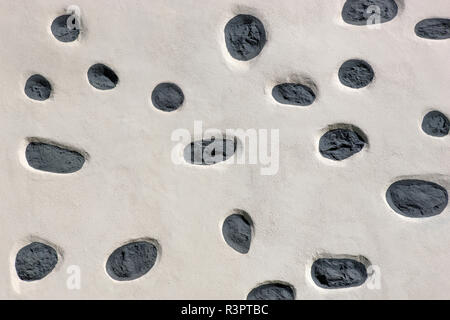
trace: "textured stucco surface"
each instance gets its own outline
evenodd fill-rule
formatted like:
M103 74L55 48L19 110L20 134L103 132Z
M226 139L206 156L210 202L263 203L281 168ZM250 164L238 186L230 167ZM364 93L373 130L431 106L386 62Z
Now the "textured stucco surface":
M241 1L173 0L46 1L0 0L0 29L13 32L2 32L0 88L1 181L0 186L0 298L17 299L137 298L142 299L245 299L252 288L271 280L294 285L296 299L450 298L450 208L435 217L417 220L400 216L391 209L384 198L388 186L400 179L424 179L450 189L450 137L432 138L421 130L422 119L431 109L450 114L450 66L449 62L450 40L435 41L419 38L413 30L420 20L435 17L450 18L449 0L399 0L399 14L376 30L345 24L340 16L345 0L245 0ZM201 166L175 165L171 160L171 132L182 127L192 132L194 120L202 120L204 128L249 128L280 129L280 167L277 175L263 176L258 165L229 165ZM371 290L365 286L329 291L317 287L310 277L311 263L324 254L363 255L381 271L381 289ZM87 161L80 171L66 176L41 172L28 168L24 154L29 137L47 139L87 153ZM157 262L145 276L130 282L113 281L104 269L109 255L118 247L138 239L155 239L159 245ZM252 14L264 24L268 39L259 56L247 62L233 60L226 50L223 28L236 14ZM335 123L348 123L361 128L368 138L368 147L341 163L325 159L318 153L318 140ZM22 247L34 241L48 243L58 250L58 265L46 278L32 282L19 281L14 268L15 255ZM311 79L318 88L315 103L305 108L285 107L272 100L272 87L295 76ZM254 230L250 251L245 256L228 247L220 232L224 220L235 209L245 210L252 218ZM364 59L375 70L375 78L366 88L355 90L340 85L337 70L348 59ZM80 6L83 29L77 41L65 43L56 40L50 30L51 22L73 4ZM161 82L175 82L182 90L185 98L181 108L169 113L154 109L150 99L153 88ZM113 90L99 91L88 84L87 69L98 62L110 66L121 80ZM33 74L42 74L53 86L50 98L42 102L31 100L23 93L26 80ZM67 290L67 270L72 264L81 267L81 290Z

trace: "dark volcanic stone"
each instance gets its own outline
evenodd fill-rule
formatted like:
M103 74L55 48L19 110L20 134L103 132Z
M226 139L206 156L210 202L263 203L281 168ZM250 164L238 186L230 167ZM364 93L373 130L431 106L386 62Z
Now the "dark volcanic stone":
M262 50L266 41L266 35L264 27L260 20L253 16L240 14L231 19L226 25L224 30L226 46L231 56L236 59L242 61L247 61L257 56Z
M160 110L168 112L176 110L181 106L184 101L184 95L182 91L176 84L170 83L159 83L154 89L151 96L152 102L155 107Z
M34 242L19 250L16 256L15 266L18 277L22 280L27 281L33 281L42 279L52 271L58 262L57 252L51 247L45 244L38 242Z
M79 35L80 31L73 23L75 20L71 18L70 20L71 15L63 15L58 17L52 22L51 29L52 33L56 39L62 42L71 42L77 39Z
M431 136L437 137L441 137L446 136L449 132L449 120L445 115L438 111L432 111L427 113L423 119L422 126L422 130L426 133Z
M189 163L196 165L212 165L226 160L234 154L236 150L236 141L229 139L220 139L210 138L212 139L195 141L186 146L184 150L184 159Z
M116 249L109 257L106 264L106 271L114 280L123 281L128 281L136 279L146 274L155 264L157 256L157 248L152 243L145 241L139 241L127 244Z
M347 0L343 8L342 13L342 17L345 22L349 24L356 25L367 25L369 18L374 15L378 13L378 11L370 9L371 6L376 6L380 9L379 13L380 15L379 17L380 23L384 23L394 19L398 12L398 6L394 0ZM373 24L377 22L375 19L371 19L370 24Z
M391 208L396 212L401 215L412 218L421 218L434 216L439 214L446 208L448 201L448 194L446 189L435 183L421 180L409 179L405 180L401 180L394 183L389 187L386 193L386 199Z
M353 287L362 285L367 280L367 271L364 264L356 260L345 258L341 259L335 258L320 258L313 263L311 270L311 275L313 280L319 287L329 289L335 289Z
M66 174L75 172L81 169L86 159L78 152L61 148L57 146L39 142L30 142L26 149L25 154L28 164L35 169L49 172Z
M226 218L223 224L222 228L222 232L225 240L228 245L240 253L245 254L249 251L251 240L251 226L245 217L241 214L232 214Z
M371 66L366 62L362 60L349 60L343 63L339 70L338 74L340 82L344 85L351 88L358 89L362 88L368 85L373 80L374 76L374 72Z
M29 98L34 100L43 101L49 98L52 90L51 86L47 79L40 75L36 74L30 77L26 82L24 90L25 93Z
M320 138L319 143L319 152L326 158L333 160L343 160L359 152L364 148L365 142L363 138L356 132L350 129L335 129L327 132Z
M118 82L118 78L114 71L105 65L103 64L95 64L89 68L87 75L89 83L96 88L100 90L109 90L115 88Z
M306 106L311 105L314 101L316 97L314 92L310 88L306 86L301 84L291 83L284 83L278 85L274 87L272 91L272 95L276 101L282 104L285 104L301 106Z
M291 286L279 283L267 283L269 284L264 284L257 287L251 290L247 297L247 300L295 300L295 293L293 287Z
M423 20L416 24L415 29L416 35L422 38L436 40L450 39L450 19L438 18L433 18L431 19L427 19Z

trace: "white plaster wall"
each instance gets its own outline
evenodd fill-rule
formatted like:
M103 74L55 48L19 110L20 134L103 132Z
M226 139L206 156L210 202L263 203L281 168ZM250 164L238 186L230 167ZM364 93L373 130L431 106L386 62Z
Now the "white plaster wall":
M433 108L450 114L450 41L427 41L414 35L414 24L427 17L450 17L449 0L405 0L397 18L373 30L343 24L339 15L345 0L244 0L240 1L174 0L79 0L1 1L0 94L0 218L0 298L17 299L31 298L244 299L255 285L270 280L286 281L296 287L297 299L449 298L450 286L450 208L434 218L412 220L399 216L388 207L383 196L389 184L401 177L423 177L449 188L449 138L433 139L419 130L423 115ZM258 165L221 165L205 168L172 164L170 134L179 127L193 131L194 120L202 120L205 128L280 129L280 167L277 175L262 176ZM327 291L314 286L308 275L313 258L322 253L363 255L381 270L381 288L373 291L366 287ZM30 169L22 162L26 137L43 137L85 150L91 156L82 170L70 175L46 174ZM122 243L141 237L155 238L162 247L157 264L146 276L130 282L115 282L106 274L104 266L109 254ZM224 48L222 31L226 22L238 13L252 13L264 23L269 38L261 54L249 63L233 63ZM319 157L317 142L326 125L345 122L359 126L369 137L369 148L338 165ZM62 256L55 271L39 282L19 282L13 266L17 250L32 239L44 239L60 248ZM273 101L269 90L275 81L293 75L309 76L316 84L319 92L317 101L309 108L283 107ZM221 222L235 208L246 210L254 220L255 232L249 254L240 255L225 244L221 234ZM361 58L372 64L377 78L369 87L357 91L342 87L336 77L340 64L351 58ZM82 9L83 34L73 43L59 43L50 32L50 23L73 3ZM153 87L164 80L177 83L185 94L185 104L177 112L163 113L153 107L149 99ZM100 92L88 84L86 73L90 65L102 61L118 73L120 83L114 90ZM42 103L29 100L22 91L27 77L36 72L46 76L53 86L52 98ZM67 290L68 266L77 264L81 271L81 290Z

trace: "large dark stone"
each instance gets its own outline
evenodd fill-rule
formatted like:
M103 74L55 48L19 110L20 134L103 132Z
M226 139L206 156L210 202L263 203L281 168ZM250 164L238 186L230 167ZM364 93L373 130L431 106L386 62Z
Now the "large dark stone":
M80 31L78 27L74 23L76 18L69 15L63 15L58 17L52 22L51 29L52 34L54 35L56 39L62 42L71 42L77 39L79 35Z
M329 289L336 289L360 286L367 280L367 271L364 264L356 260L345 258L321 258L313 262L311 270L311 276L316 285L322 288Z
M222 229L223 236L227 244L232 248L239 252L239 253L246 254L249 250L251 242L251 225L249 221L241 214L232 214L226 218L223 224Z
M442 18L432 18L423 20L416 24L415 28L415 32L417 36L422 38L434 40L442 40L450 38L450 19Z
M186 146L184 150L184 159L189 163L196 165L212 165L226 160L234 154L236 150L236 139L218 139L212 138L210 139L195 141Z
M435 183L427 181L412 179L408 179L406 180L401 180L391 184L386 193L386 199L391 208L396 212L401 215L412 218L421 218L434 216L439 214L446 208L448 201L448 194L446 189Z
M28 78L25 85L24 92L29 98L34 100L41 101L47 100L50 96L52 88L48 80L41 75L35 74Z
M437 137L441 137L446 136L449 132L449 120L445 115L438 111L431 111L424 116L422 123L422 130L427 134L431 136Z
M319 143L319 151L323 157L333 160L337 160L338 161L343 160L359 152L364 148L365 142L363 138L356 132L350 129L335 129L327 132L320 138Z
M366 62L362 60L352 59L354 60L349 60L343 63L339 70L338 74L340 82L344 85L351 88L355 89L359 89L364 87L368 85L374 78L374 72L371 66Z
M251 290L247 297L247 300L295 300L295 294L294 290L292 286L280 283L267 283L269 284L264 284L257 287Z
M152 102L154 106L158 109L162 111L170 112L176 110L181 106L184 101L184 95L182 91L176 84L170 83L159 83L154 89L151 96Z
M100 90L109 90L115 88L119 80L118 77L112 69L107 66L103 64L95 64L89 68L87 75L89 83L94 87Z
M256 57L262 50L266 42L266 35L264 27L260 20L253 16L240 14L231 19L226 25L224 30L226 46L231 56L237 60L246 61Z
M27 281L33 281L42 279L52 271L58 262L58 256L56 250L45 244L38 242L34 242L20 249L16 255L15 266L18 277L22 280Z
M316 96L312 89L304 85L295 83L284 83L275 86L272 90L272 95L276 101L282 104L286 104L300 106L307 106L312 104L315 100Z
M398 6L394 0L347 0L343 7L342 14L342 18L346 23L359 26L378 23L378 18L380 23L384 23L390 21L395 18L398 12ZM379 12L379 17L373 16L378 14Z
M116 249L109 257L106 264L106 271L114 280L121 281L128 281L136 279L146 274L155 264L157 256L157 250L156 246L149 242L145 241L140 241L127 244Z

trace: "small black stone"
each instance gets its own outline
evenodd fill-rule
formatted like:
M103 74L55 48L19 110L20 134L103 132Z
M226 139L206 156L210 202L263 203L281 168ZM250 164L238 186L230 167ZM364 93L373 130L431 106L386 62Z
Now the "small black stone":
M31 99L41 101L47 100L50 96L52 89L50 84L47 79L45 79L42 75L36 74L28 78L25 85L24 91L27 96Z
M384 23L390 21L395 18L398 12L398 6L394 0L347 0L343 8L342 13L342 17L345 22L349 24L361 26L364 25L377 23L375 15L379 12L379 23ZM372 5L372 8L379 8L380 11L370 9ZM375 18L368 21L370 17Z
M109 257L106 264L106 270L110 277L118 281L128 281L136 279L146 274L155 264L157 256L157 248L152 243L145 241L139 241L127 244L116 249Z
M170 83L159 83L154 89L151 96L152 102L154 106L158 109L162 111L169 112L177 110L184 102L184 95L182 91L176 84Z
M356 132L350 129L334 129L327 132L320 138L319 143L319 151L323 157L333 160L337 160L338 161L343 160L359 152L364 148L365 142L363 138Z
M35 169L55 173L66 174L75 172L81 169L85 161L84 156L75 151L65 149L57 146L39 142L32 142L28 144L25 152L26 160L31 167Z
M247 61L257 56L262 50L266 42L266 33L262 22L254 16L241 14L231 19L226 25L224 30L226 46L231 56L236 59L242 61Z
M73 26L73 18L71 18L71 15L63 15L58 17L52 22L51 29L52 34L54 35L56 39L62 42L70 42L74 41L78 38L80 31L75 24Z
M295 294L294 290L292 286L280 283L267 283L269 284L264 284L257 287L251 290L247 297L247 300L295 300Z
M114 71L106 65L102 64L95 64L89 68L87 75L89 83L96 88L100 90L109 90L115 88L118 82L118 78Z
M415 28L415 32L417 36L422 38L434 40L441 40L450 38L450 19L440 18L432 18L423 20L416 24Z
M395 182L389 187L386 193L386 199L390 207L396 212L401 215L412 218L422 218L434 216L440 214L446 207L448 203L448 194L446 189L439 185L432 182L414 179L408 179Z
M322 288L329 289L336 289L360 286L367 280L367 271L365 265L362 263L353 259L343 258L344 259L334 258L321 258L313 262L311 270L311 276L316 285Z
M235 250L240 253L244 254L248 253L250 247L251 239L251 226L245 217L241 214L232 214L226 218L223 224L222 228L222 232L225 240L228 245Z
M56 250L45 244L38 242L34 242L20 249L16 255L15 266L18 277L22 280L27 281L33 281L42 279L52 271L58 262L58 258Z
M215 139L214 137L210 139L195 141L186 146L184 150L184 158L186 162L196 165L212 165L226 160L234 154L236 150L236 140L226 139Z
M437 137L441 137L446 136L449 132L449 120L445 115L438 111L431 111L424 116L422 124L422 130L427 134L431 136Z
M368 85L373 80L374 76L374 72L371 66L367 62L360 60L352 59L354 60L349 60L343 63L339 70L338 74L340 82L344 85L351 88L358 89L362 88Z
M276 101L282 104L285 104L301 106L307 106L312 104L315 100L316 96L312 89L304 85L295 83L285 83L275 86L272 90L272 95Z

